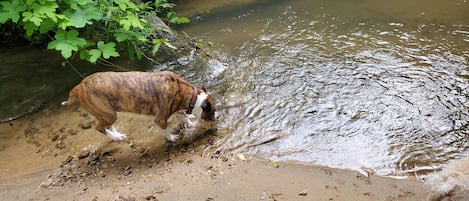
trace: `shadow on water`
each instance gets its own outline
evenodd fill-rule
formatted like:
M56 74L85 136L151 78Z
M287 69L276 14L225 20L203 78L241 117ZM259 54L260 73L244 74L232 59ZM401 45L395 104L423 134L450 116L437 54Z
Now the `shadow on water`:
M190 34L222 45L218 49L219 57L228 64L214 87L225 109L220 112L219 129L227 135L219 143L225 150L255 154L274 160L313 163L335 167L359 170L371 170L383 175L404 175L420 173L437 168L448 160L468 154L469 96L468 64L469 48L469 3L462 1L441 2L437 1L300 1L270 1L224 12L193 17L194 23L182 29Z

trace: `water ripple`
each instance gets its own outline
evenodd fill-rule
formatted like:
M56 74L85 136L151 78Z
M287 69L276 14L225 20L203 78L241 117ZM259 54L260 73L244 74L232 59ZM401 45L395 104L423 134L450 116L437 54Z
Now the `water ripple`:
M469 115L469 72L468 65L469 49L467 45L469 25L461 25L458 20L460 15L456 14L453 20L435 22L410 16L391 15L391 7L385 18L367 10L363 11L363 7L370 9L374 3L366 1L362 4L346 2L329 2L329 7L310 1L297 1L293 6L289 4L253 12L242 21L236 21L230 28L236 35L236 30L253 30L247 33L250 39L227 48L221 48L221 53L231 68L222 72L220 84L214 88L223 93L221 101L227 108L221 112L219 128L227 134L218 144L225 151L245 152L262 156L273 160L294 161L313 163L342 168L375 170L378 174L404 175L425 172L438 167L446 161L463 155L469 151L468 135ZM344 4L356 9L344 10ZM246 38L246 33L239 32L241 38Z

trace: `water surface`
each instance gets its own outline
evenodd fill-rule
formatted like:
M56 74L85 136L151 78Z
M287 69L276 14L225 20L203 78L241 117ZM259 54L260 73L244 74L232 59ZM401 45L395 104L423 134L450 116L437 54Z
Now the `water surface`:
M227 151L249 153L277 161L292 161L359 170L375 171L379 174L396 175L420 174L440 166L449 160L468 154L469 88L468 58L469 54L469 3L464 1L424 1L420 0L404 1L347 1L343 0L323 1L298 0L294 1L261 1L256 4L232 8L194 17L192 24L183 28L187 33L200 39L214 41L218 46L215 53L226 66L214 61L209 68L213 71L221 72L212 86L225 109L220 111L219 132L227 135L218 144Z

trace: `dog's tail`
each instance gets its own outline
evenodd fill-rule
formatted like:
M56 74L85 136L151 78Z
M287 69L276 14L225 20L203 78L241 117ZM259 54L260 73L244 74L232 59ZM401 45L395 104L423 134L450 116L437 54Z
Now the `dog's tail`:
M78 85L76 86L70 91L69 95L68 100L62 102L61 105L65 106L66 105L71 105L75 100L78 93L79 87Z

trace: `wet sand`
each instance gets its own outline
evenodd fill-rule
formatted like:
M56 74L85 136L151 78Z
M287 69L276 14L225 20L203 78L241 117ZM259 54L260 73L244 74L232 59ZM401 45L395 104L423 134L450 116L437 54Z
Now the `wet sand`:
M67 108L50 108L14 122L12 126L5 124L0 125L0 189L0 197L4 200L382 200L386 201L409 200L424 200L426 189L422 182L411 179L400 180L375 176L366 177L357 172L318 166L311 166L288 163L275 163L250 156L238 155L218 150L214 142L224 136L218 136L214 133L199 137L194 137L185 145L169 145L162 136L153 134L159 130L152 123L151 117L128 114L119 114L117 128L130 136L123 143L113 142L92 128L96 123L93 117L75 105Z

